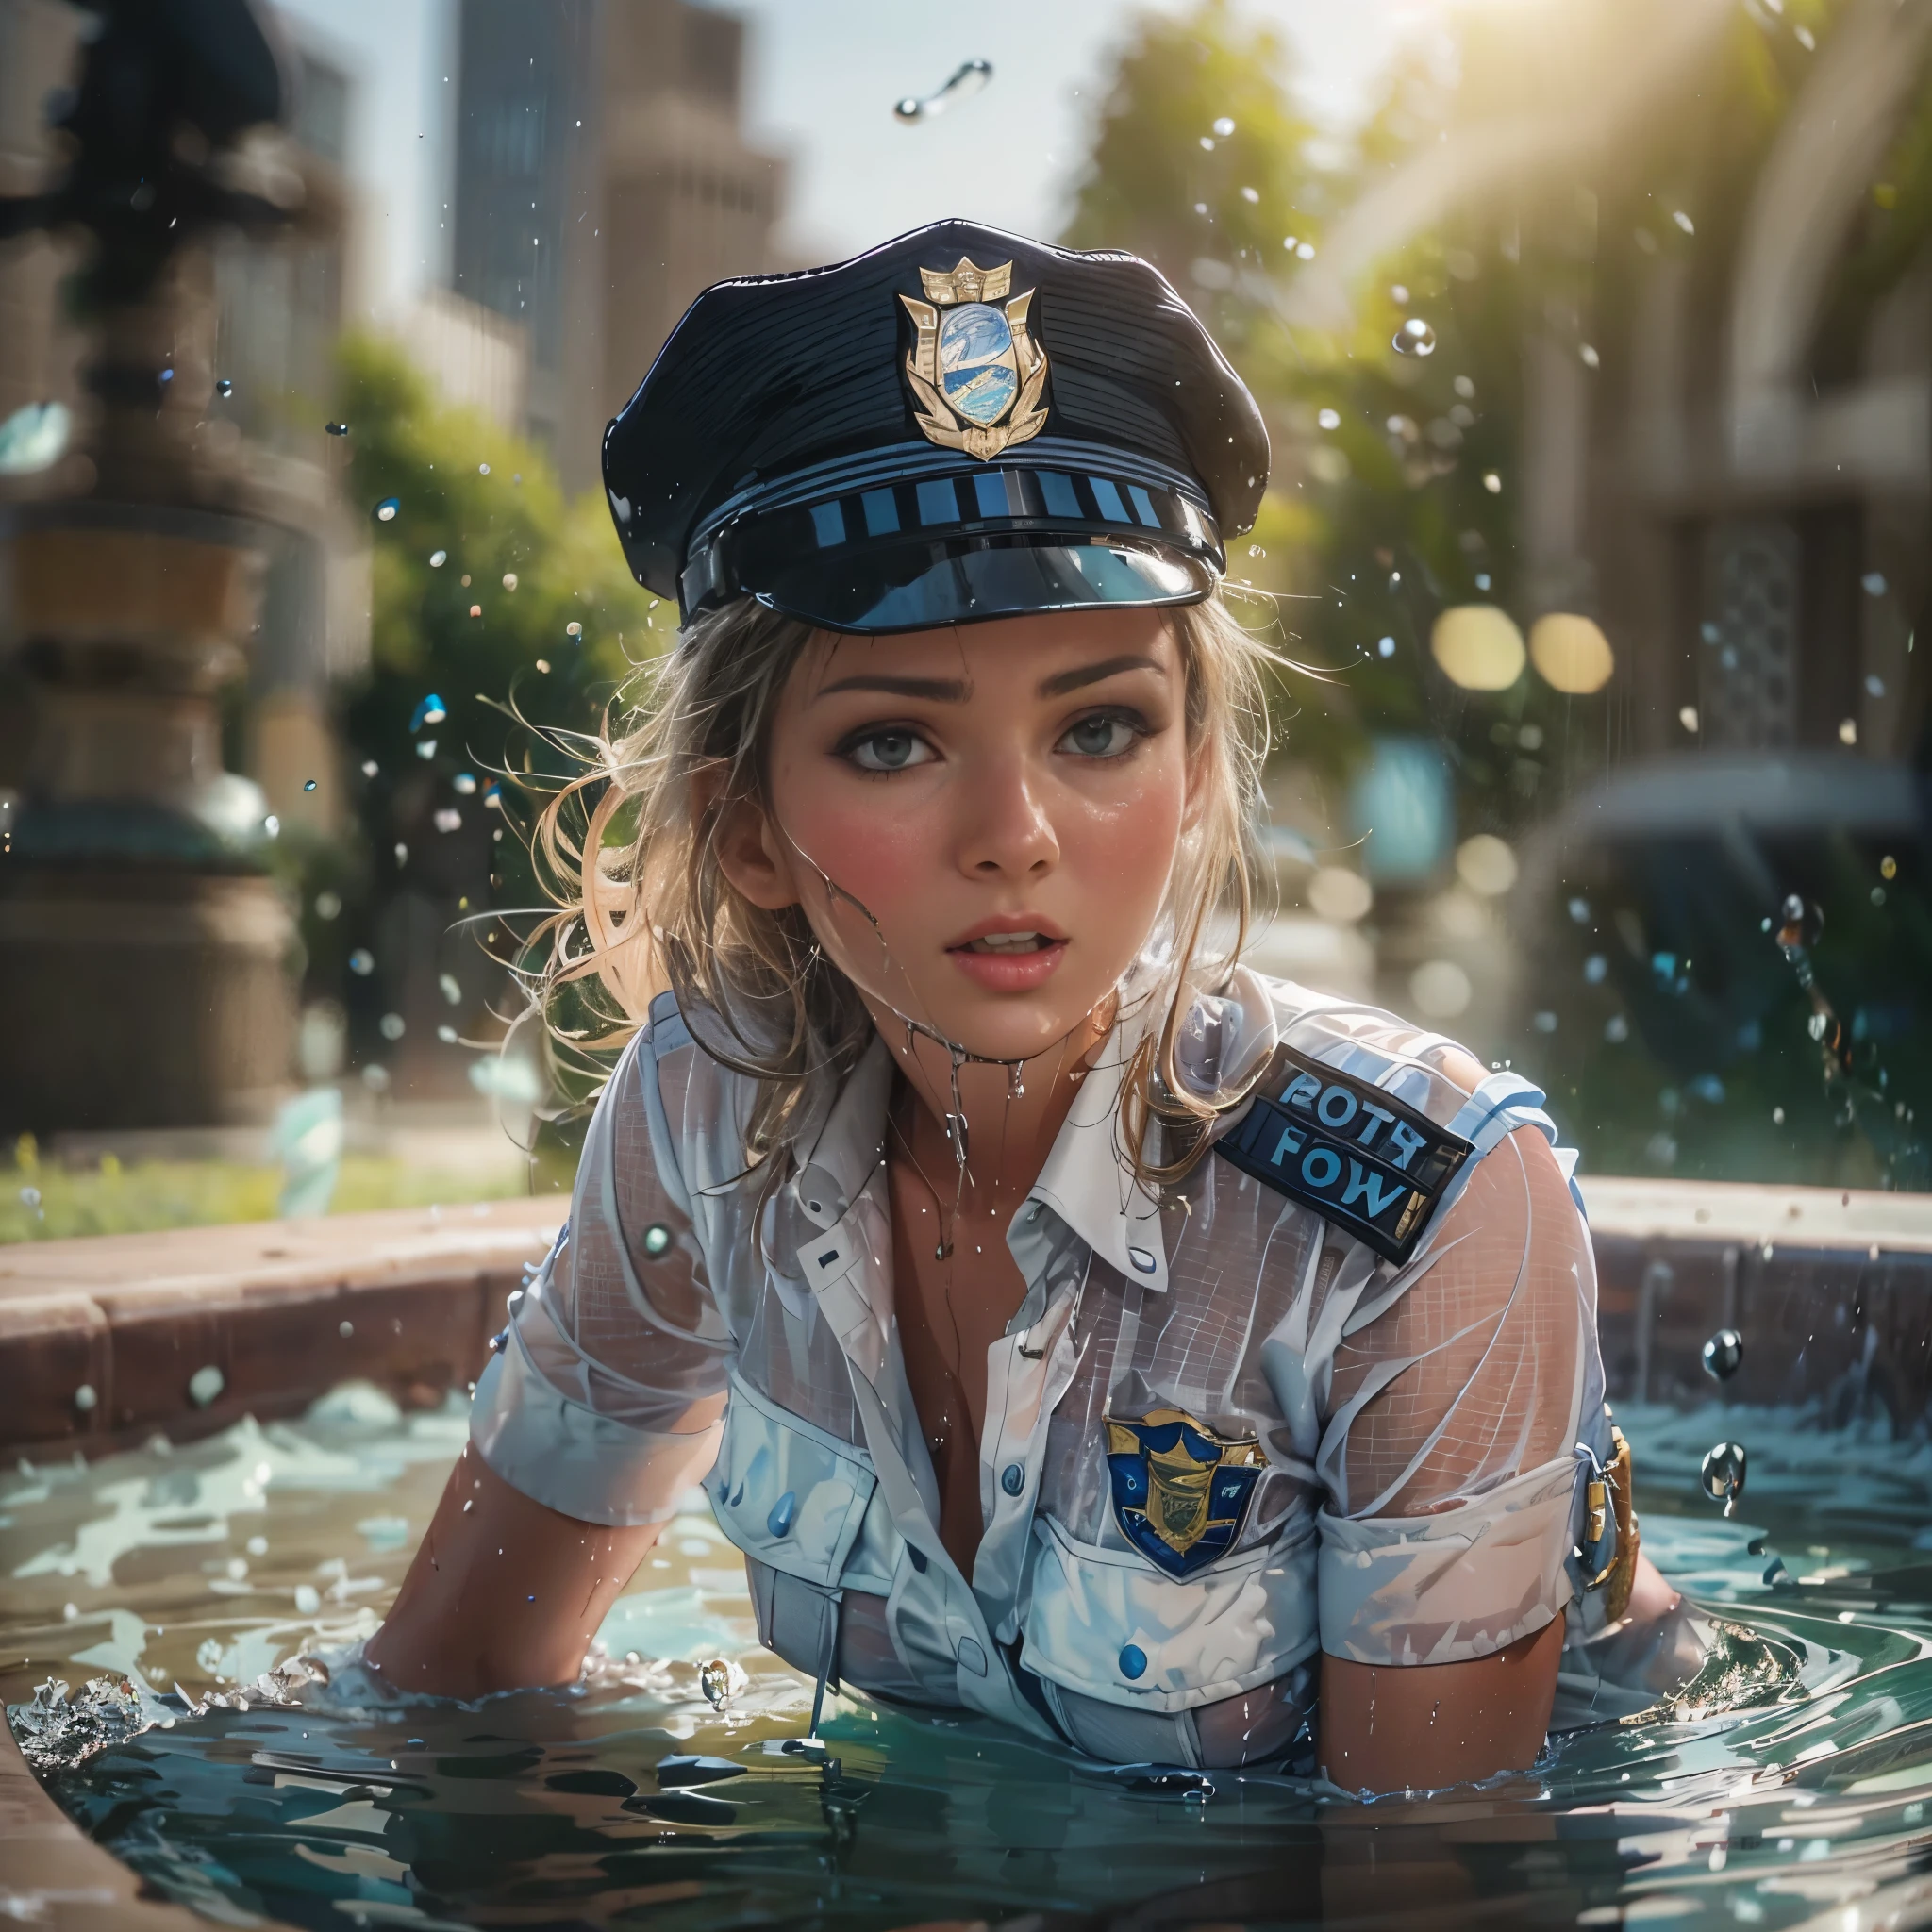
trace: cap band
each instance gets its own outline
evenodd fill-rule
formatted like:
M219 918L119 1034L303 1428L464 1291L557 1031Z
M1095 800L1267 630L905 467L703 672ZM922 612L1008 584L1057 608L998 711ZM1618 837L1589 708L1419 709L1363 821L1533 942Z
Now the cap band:
M1024 463L958 471L956 458L941 473L907 479L903 464L868 463L872 475L821 473L804 491L793 478L758 492L695 538L679 584L685 619L745 593L837 629L907 629L1028 608L1055 608L1093 602L1141 604L1191 601L1206 594L1225 565L1218 531L1208 510L1154 465L1122 465L1111 453L1075 468ZM1013 553L1050 550L1058 561L1023 570ZM967 556L992 554L1008 560L946 570ZM1008 604L1029 582L1037 601ZM924 593L910 588L935 571L940 575ZM1065 456L1102 457L1102 452L1069 449Z

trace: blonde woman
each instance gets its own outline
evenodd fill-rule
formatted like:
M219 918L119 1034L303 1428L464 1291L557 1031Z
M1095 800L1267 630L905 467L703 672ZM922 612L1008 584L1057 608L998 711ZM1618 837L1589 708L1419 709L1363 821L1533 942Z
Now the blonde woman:
M601 874L584 881L590 966L622 997L647 945L672 990L650 1001L595 1110L567 1225L477 1388L470 1444L370 1661L396 1688L458 1695L574 1678L603 1615L694 1481L746 1559L763 1641L812 1678L908 1707L975 1712L1056 1747L1111 1761L1321 1768L1349 1790L1441 1785L1530 1762L1550 1725L1566 1631L1670 1630L1671 1593L1637 1556L1603 1403L1591 1247L1540 1093L1386 1013L1260 978L1240 966L1263 729L1263 654L1220 604L1224 541L1253 522L1269 457L1256 405L1191 312L1148 265L948 222L824 271L722 285L699 297L605 441L605 475L619 534L640 580L683 607L683 637L597 782L599 828L633 808L638 831L615 914Z

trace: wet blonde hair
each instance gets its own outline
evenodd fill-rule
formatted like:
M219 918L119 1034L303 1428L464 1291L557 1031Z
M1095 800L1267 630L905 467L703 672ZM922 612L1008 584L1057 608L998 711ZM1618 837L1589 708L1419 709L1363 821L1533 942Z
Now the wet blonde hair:
M532 831L541 881L557 906L525 950L526 980L548 1024L555 1066L580 1089L593 1086L613 1053L644 1023L651 997L668 987L713 1056L758 1083L745 1135L748 1164L781 1156L867 1049L874 1025L855 987L821 950L802 908L758 908L733 889L719 860L720 827L738 802L765 805L765 747L785 683L820 631L747 599L696 620L672 653L641 669L625 712L588 742L584 769L549 797ZM1173 1056L1191 998L1226 982L1257 911L1256 828L1269 733L1264 677L1277 656L1235 618L1218 594L1166 613L1185 671L1184 722L1196 809L1176 851L1166 900L1149 941L1154 974L1143 996L1165 1003L1160 1026L1148 1029L1123 1080L1123 1138L1142 1178L1154 1184L1183 1174L1204 1144L1203 1128L1241 1095L1200 1096L1177 1076ZM1170 1159L1155 1158L1148 1130L1158 1120ZM711 780L695 816L700 774Z

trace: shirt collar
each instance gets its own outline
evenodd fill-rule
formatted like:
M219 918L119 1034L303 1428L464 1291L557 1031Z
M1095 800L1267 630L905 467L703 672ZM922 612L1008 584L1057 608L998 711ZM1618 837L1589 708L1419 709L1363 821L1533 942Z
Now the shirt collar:
M1159 1029L1165 1011L1159 978L1137 974L1124 989L1120 1013L1087 1073L1038 1179L1009 1226L1008 1243L1029 1281L1038 1274L1036 1206L1044 1207L1094 1253L1125 1277L1165 1293L1169 1281L1160 1199L1137 1176L1119 1116L1121 1093L1128 1067L1144 1041ZM893 1070L892 1056L877 1035L840 1090L818 1134L802 1150L794 1187L800 1211L815 1225L827 1229L841 1219L881 1166ZM1273 1050L1278 1030L1267 985L1245 969L1238 969L1224 993L1195 1000L1176 1048L1180 1073L1206 1092L1241 1085ZM1159 1126L1150 1125L1151 1151L1158 1156Z

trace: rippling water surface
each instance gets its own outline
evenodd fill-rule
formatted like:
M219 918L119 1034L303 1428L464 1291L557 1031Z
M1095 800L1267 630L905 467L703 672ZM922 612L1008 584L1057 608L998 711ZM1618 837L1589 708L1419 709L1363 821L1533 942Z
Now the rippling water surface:
M1570 1736L1529 1774L1436 1796L1366 1804L1269 1777L1107 1775L1012 1741L979 1723L924 1724L835 1700L823 1758L783 1747L805 1730L811 1686L758 1650L740 1562L705 1514L679 1517L605 1626L607 1658L575 1691L507 1695L472 1707L357 1707L348 1675L285 1707L207 1707L297 1653L341 1645L375 1627L464 1436L460 1407L404 1418L375 1391L349 1387L293 1425L243 1424L210 1441L0 1477L0 1691L20 1715L42 1682L127 1676L142 1686L144 1714L117 1690L107 1722L74 1719L49 1788L85 1827L162 1892L225 1922L546 1927L908 1926L942 1923L1198 1928L1335 1923L1817 1925L1840 1932L1932 1920L1932 1446L1807 1426L1804 1416L1738 1407L1619 1411L1637 1449L1645 1546L1674 1581L1729 1622L1805 1652L1807 1690L1690 1723L1672 1717ZM1751 1482L1736 1521L1724 1523L1695 1488L1703 1450L1726 1436L1748 1445ZM718 1655L740 1659L750 1685L722 1714L699 1694L696 1663ZM101 1745L132 1717L154 1726Z

